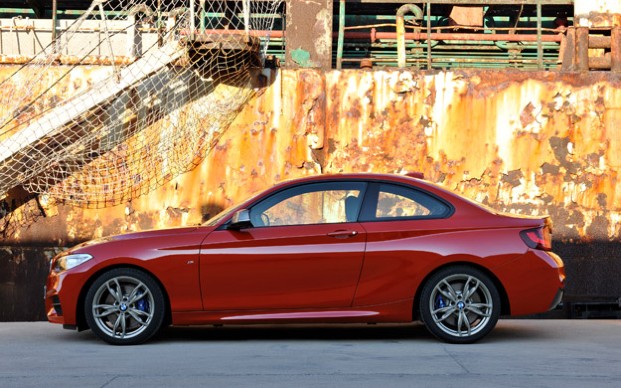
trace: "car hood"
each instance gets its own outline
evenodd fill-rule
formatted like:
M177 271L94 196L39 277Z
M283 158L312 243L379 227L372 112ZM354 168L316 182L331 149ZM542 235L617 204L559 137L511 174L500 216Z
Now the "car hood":
M128 240L132 239L151 238L155 238L160 237L167 236L171 234L188 233L195 231L199 227L194 226L192 227L185 227L154 230L135 232L124 234L117 235L108 237L108 241Z
M71 249L73 251L83 248L101 244L116 241L143 239L155 239L175 234L191 233L197 230L199 226L192 226L190 227L168 228L167 229L151 230L115 235L92 240L85 242L76 246ZM207 235L216 228L214 227L209 227L201 226L201 231Z

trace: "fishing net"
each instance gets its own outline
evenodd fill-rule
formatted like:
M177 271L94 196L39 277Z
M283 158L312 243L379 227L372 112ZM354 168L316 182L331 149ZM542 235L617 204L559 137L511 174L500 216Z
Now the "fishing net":
M117 205L150 191L200 163L243 106L261 86L259 82L269 35L281 6L281 0L205 1L192 0L146 1L137 0L115 1L96 0L78 19L62 21L57 39L0 83L3 92L0 103L0 198L16 186L32 194L46 194L57 201L92 208ZM84 77L86 65L101 64L102 60L108 64L89 77Z

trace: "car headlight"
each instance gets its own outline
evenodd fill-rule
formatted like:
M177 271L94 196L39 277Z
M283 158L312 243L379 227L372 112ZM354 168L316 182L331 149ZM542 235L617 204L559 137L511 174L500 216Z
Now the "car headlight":
M58 258L54 261L52 269L56 272L60 272L68 270L73 268L93 258L90 254L69 254L68 255L62 256Z

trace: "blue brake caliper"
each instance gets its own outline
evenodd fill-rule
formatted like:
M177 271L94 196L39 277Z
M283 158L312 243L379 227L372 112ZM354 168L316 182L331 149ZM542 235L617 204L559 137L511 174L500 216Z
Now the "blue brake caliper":
M446 304L444 300L441 295L438 294L435 301L435 308L438 309L443 308L447 305Z
M140 311L147 312L149 309L149 305L148 300L147 302L145 298L142 298L138 300L136 306ZM141 294L137 295L139 296L143 295Z

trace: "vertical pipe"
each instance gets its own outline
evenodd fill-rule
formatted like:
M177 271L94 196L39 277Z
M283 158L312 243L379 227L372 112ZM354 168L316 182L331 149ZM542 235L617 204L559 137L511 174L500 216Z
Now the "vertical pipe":
M195 20L195 15L194 0L189 0L190 20L190 37L193 41L195 38L195 31L196 27Z
M157 5L157 31L158 39L157 37L158 47L162 47L163 43L163 27L162 22L161 1L163 0L158 0Z
M537 16L537 65L539 70L543 69L543 59L542 36L542 11L541 0L537 0L536 8Z
M127 36L127 54L130 58L134 59L139 56L137 44L138 38L137 40L138 29L136 23L136 13L134 8L132 8L129 13L127 19L128 24L126 36Z
M405 37L405 29L404 24L403 15L399 16L397 13L397 25L396 29L397 39L398 61L398 67L401 68L406 67Z
M336 66L339 71L342 67L343 50L344 42L345 17L345 0L340 0L339 9L339 28L338 32L337 53L337 61Z
M245 30L246 34L249 34L250 30L250 1L248 0L244 0L243 3L243 12L244 18Z
M200 26L200 31L202 35L205 31L206 25L205 16L206 18L205 5L205 0L200 0Z
M615 73L621 73L621 26L616 26L612 28L611 35L611 71Z
M576 71L576 31L574 27L570 27L567 29L567 33L565 41L565 49L562 55L562 62L561 69L564 71Z
M405 33L405 14L409 12L414 14L416 20L421 20L423 17L423 13L421 9L417 6L413 4L403 4L398 10L396 16L396 21L397 25L396 30L397 36L398 58L398 66L401 68L406 67Z
M576 48L577 70L583 72L589 71L589 56L588 52L589 46L589 27L577 27L576 30Z
M57 0L53 0L52 7L52 35L51 39L52 41L52 53L53 55L57 54L57 41L56 43L57 37Z
M426 55L427 59L427 70L430 70L432 66L432 58L431 51L432 47L431 42L431 3L429 0L427 3L427 24L426 22L427 30L427 51Z
M117 82L119 82L121 78L120 72L115 63L115 57L110 35L107 24L107 19L101 1L98 5L101 18L104 26L104 30L110 53L111 60L113 68L113 73L115 74Z

